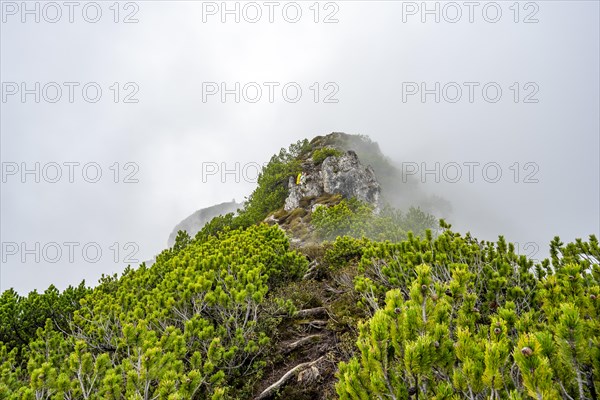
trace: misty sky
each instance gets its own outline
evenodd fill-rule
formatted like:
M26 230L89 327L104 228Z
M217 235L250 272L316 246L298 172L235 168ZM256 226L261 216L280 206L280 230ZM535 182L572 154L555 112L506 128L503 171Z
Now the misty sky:
M272 154L298 140L337 131L369 135L397 165L414 170L425 191L446 198L454 209L448 219L454 228L491 241L501 234L523 246L522 253L544 257L548 242L557 234L566 242L600 232L599 3L595 1L480 2L472 11L462 3L428 2L429 9L439 8L439 16L421 13L421 2L357 1L279 3L272 11L263 3L228 2L229 10L239 6L239 23L233 14L221 14L222 2L168 1L82 3L71 11L59 1L57 7L39 3L39 23L35 14L22 14L21 2L2 2L1 47L1 158L2 162L1 219L2 257L0 291L13 287L18 291L43 290L53 283L60 289L83 280L93 286L101 275L123 271L128 259L146 260L163 250L173 226L197 209L234 199L241 202L254 188L255 165L265 163ZM220 171L203 179L203 171L218 165ZM39 184L35 172L22 175L22 166L33 171L39 162ZM440 170L421 177L421 166L434 171L438 162ZM235 82L240 82L239 103L235 103ZM230 91L222 102L221 83ZM239 173L220 174L222 166ZM461 167L462 176L456 179L456 165ZM34 11L36 2L26 3ZM470 183L469 164L474 172Z

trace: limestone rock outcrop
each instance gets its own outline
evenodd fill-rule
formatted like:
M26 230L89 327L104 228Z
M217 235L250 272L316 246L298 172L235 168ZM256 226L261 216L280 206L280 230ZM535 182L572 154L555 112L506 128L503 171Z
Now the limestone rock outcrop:
M316 165L311 161L305 162L302 167L302 173L299 184L293 177L288 181L289 194L285 201L284 210L289 211L299 207L302 199L309 197L317 197L327 194L333 195L338 194L347 199L355 198L375 206L375 210L380 209L381 195L381 188L374 171L370 166L364 168L355 152L351 150L340 156L329 156L320 164Z

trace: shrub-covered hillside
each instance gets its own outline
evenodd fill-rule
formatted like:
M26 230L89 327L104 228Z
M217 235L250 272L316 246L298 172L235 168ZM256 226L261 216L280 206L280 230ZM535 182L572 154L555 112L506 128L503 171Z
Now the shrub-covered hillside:
M120 278L106 278L94 290L79 301L80 307L70 316L71 324L65 329L58 329L50 317L25 348L4 344L2 351L2 396L20 398L145 398L223 398L228 393L243 393L250 377L256 377L265 362L265 355L271 339L273 319L278 312L287 312L290 308L282 301L267 298L268 291L298 277L306 268L306 258L288 249L288 242L281 230L263 225L229 232L198 242L191 243L181 250L164 252L151 268L128 269ZM3 314L3 318L8 320L12 316Z
M596 238L563 246L557 238L551 245L552 261L537 265L514 252L514 247L502 238L495 244L483 244L447 230L435 240L414 238L398 243L371 243L363 248L355 289L362 294L363 304L371 310L372 318L360 324L357 351L350 361L340 363L336 389L341 399L393 398L476 399L526 399L597 399L600 382L600 269L598 265L600 249Z
M303 201L298 209L284 211L289 182L307 165L320 165L328 157L339 157L350 143L367 139L336 135L298 142L272 158L261 174L257 187L240 212L215 218L194 237L180 231L173 247L163 251L152 266L128 267L121 276L105 276L93 289L82 284L61 292L54 288L21 296L9 289L0 296L0 399L418 399L598 399L600 387L600 248L596 236L564 245L557 237L550 244L550 259L537 263L516 253L515 246L500 235L496 242L480 241L468 234L453 232L450 225L417 208L398 210L388 206L376 211L371 205L332 194ZM365 147L376 149L369 140Z

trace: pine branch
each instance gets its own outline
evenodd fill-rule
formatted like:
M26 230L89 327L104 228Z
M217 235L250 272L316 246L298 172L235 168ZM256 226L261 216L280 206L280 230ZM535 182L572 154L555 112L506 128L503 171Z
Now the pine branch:
M311 367L321 361L326 356L322 356L316 360L303 363L299 364L291 369L282 376L278 381L271 385L255 398L255 400L261 400L269 398L273 395L297 372Z

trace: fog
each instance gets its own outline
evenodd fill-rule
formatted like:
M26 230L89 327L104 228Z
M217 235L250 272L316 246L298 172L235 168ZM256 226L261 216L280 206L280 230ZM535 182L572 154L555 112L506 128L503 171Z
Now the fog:
M368 135L404 174L390 190L396 200L417 205L432 194L445 199L452 208L441 211L455 229L491 241L502 235L520 245L524 254L543 258L549 241L558 234L564 242L600 233L599 4L591 1L481 2L471 8L463 3L429 2L425 13L421 2L366 1L249 3L241 2L157 1L80 3L72 9L62 3L26 3L32 13L23 12L21 2L3 2L0 46L2 93L0 116L2 176L0 201L2 256L0 290L43 291L52 283L61 289L84 280L93 286L102 274L113 274L152 257L164 249L173 226L198 209L250 195L255 185L256 167L267 162L272 154L300 139L336 132Z

